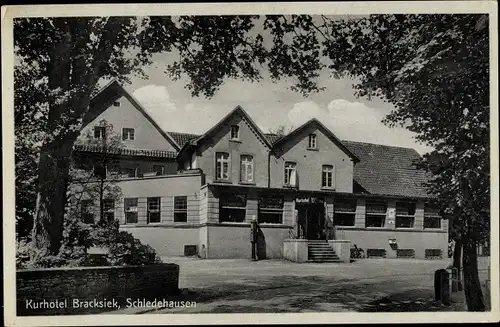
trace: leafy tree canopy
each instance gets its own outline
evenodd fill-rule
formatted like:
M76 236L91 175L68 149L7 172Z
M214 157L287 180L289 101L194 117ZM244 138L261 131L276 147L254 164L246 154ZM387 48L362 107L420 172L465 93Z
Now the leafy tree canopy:
M333 77L352 76L360 81L354 85L356 95L363 97L381 97L396 108L384 121L390 125L401 125L416 133L418 140L437 149L431 156L425 156L422 166L427 166L431 158L440 158L436 172L428 187L455 218L457 235L469 241L464 251L464 271L467 277L465 290L470 310L483 310L481 291L473 293L467 285L478 284L474 245L480 234L482 226L488 226L490 193L489 156L489 21L487 15L374 15L353 20L336 20L323 16L264 16L100 17L17 19L14 24L14 42L17 59L15 86L16 140L16 147L27 150L18 154L18 172L34 164L29 150L31 145L39 146L37 199L34 238L38 247L57 253L61 239L62 221L69 168L68 159L98 81L102 78L115 78L126 83L133 74L144 77L143 66L151 63L153 53L177 51L180 58L167 67L166 74L172 78L188 77L187 87L194 96L212 97L226 78L260 80L262 71L268 71L272 81L285 78L294 80L293 89L305 95L322 90L316 79L322 70L328 70ZM33 124L33 117L41 117L40 124ZM35 132L30 139L28 131Z

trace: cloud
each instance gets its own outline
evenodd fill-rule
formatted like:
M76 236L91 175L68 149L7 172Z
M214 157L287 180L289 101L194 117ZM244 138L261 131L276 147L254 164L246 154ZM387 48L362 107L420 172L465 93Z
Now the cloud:
M389 128L381 122L384 117L389 111L389 109L385 111L370 107L363 103L354 101L353 102L343 99L335 99L328 103L326 110L322 109L319 105L314 102L310 101L296 103L288 113L288 117L291 123L296 127L310 119L315 117L328 127L335 135L341 139L364 142L397 146L407 147L416 149L419 153L424 153L432 149L416 143L413 137L415 134L403 128Z
M188 133L196 133L200 134L204 132L214 125L218 120L222 118L224 113L218 108L211 104L203 103L176 103L170 96L167 87L153 84L150 84L137 89L133 92L134 97L141 103L148 113L159 125L163 130Z
M293 126L298 126L304 123L310 119L315 117L319 119L324 115L319 106L315 102L311 101L302 101L294 104L293 108L288 113L288 117L291 122Z
M171 101L169 93L166 86L162 86L158 85L150 84L137 89L133 93L133 94L141 104L156 114L167 114L176 111L176 105Z
M264 132L281 125L297 127L314 117L318 119L341 139L414 148L420 153L424 153L432 149L418 144L412 138L415 134L403 128L389 128L380 122L391 109L373 108L364 103L340 98L323 102L321 106L317 102L310 100L284 103L265 92L256 99L247 99L245 94L257 92L232 91L232 95L227 97L216 96L216 99L188 98L172 99L166 86L151 84L137 89L133 94L157 123L166 131L170 131L201 134L208 130L230 111L236 104L241 104Z

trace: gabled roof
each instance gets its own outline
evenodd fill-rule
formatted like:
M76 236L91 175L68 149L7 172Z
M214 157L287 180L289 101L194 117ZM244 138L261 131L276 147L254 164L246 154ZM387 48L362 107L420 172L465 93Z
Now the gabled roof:
M316 118L313 118L308 121L291 132L285 136L279 139L273 144L273 148L277 147L287 141L291 139L297 135L303 130L307 127L314 124L320 127L324 131L326 136L333 142L350 157L352 158L354 162L358 162L359 158L349 149L343 144L341 140L336 137L331 131Z
M201 136L200 134L184 133L174 132L170 132L166 131L181 147L193 139L197 138ZM268 141L271 145L273 144L281 138L283 137L283 136L271 133L264 133L264 135L267 139Z
M106 104L110 103L121 96L125 96L132 104L155 128L164 138L178 150L183 146L179 145L173 137L163 131L160 127L147 112L145 109L134 96L130 93L115 79L113 79L96 93L90 100L91 104L89 112L86 116L86 119L83 123L83 128L108 108Z
M421 157L414 149L399 147L342 140L343 144L359 157L360 161L354 166L354 181L368 193L375 194L415 197L429 197L426 188L421 184L428 181L428 174L423 170L417 169L413 163L414 160Z
M205 133L197 138L190 140L190 145L197 145L198 143L211 135L220 128L230 119L235 115L240 114L244 117L254 130L257 134L268 147L271 148L271 145L269 141L261 130L241 106L238 105L215 125L211 128Z

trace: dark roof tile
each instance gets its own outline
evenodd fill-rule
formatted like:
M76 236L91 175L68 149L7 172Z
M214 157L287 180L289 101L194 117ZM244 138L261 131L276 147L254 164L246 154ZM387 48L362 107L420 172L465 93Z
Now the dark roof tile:
M182 149L182 147L183 145L191 140L200 136L201 135L185 133L171 132L167 132L178 144Z
M167 158L176 158L178 152L172 151L161 150L151 149L140 149L120 148L108 149L108 153L113 154L125 155L138 156L152 157ZM100 153L104 152L104 148L99 146L77 144L74 148L75 151L85 152Z
M425 187L421 184L428 180L427 173L423 170L417 169L412 163L414 159L420 158L420 156L414 149L343 140L342 142L361 160L354 166L354 180L369 193L376 194L416 197L424 197L429 196Z
M275 134L269 133L265 133L267 134L264 134L267 139L268 139L269 143L273 144L279 140L282 136Z

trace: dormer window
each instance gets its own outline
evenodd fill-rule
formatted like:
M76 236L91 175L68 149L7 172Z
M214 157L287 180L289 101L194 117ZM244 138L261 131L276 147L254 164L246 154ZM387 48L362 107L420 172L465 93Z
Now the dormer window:
M232 125L231 128L231 140L239 140L239 126L235 125Z
M101 126L95 126L94 129L94 138L97 139L103 139L105 135L105 127Z
M308 148L311 149L317 149L317 139L316 134L311 134L309 135L309 139Z
M134 140L135 138L135 132L133 128L123 128L122 131L122 139L125 140Z

